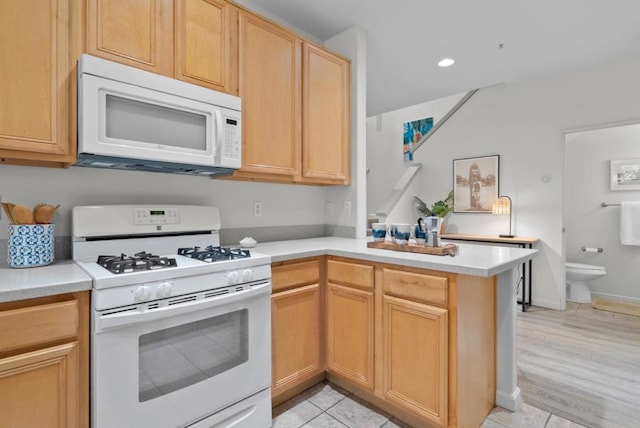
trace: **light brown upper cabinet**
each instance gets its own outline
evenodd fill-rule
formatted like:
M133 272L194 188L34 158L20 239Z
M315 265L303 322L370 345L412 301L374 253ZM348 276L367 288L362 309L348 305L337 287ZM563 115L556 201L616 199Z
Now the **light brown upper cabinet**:
M124 64L214 89L237 95L237 7L221 0L94 0L88 0L87 50L90 54Z
M293 33L258 16L242 11L239 20L239 42L240 94L243 104L243 166L233 177L262 181L294 182L307 184L350 184L350 61L304 41Z
M242 168L235 176L242 177L270 178L275 181L292 181L294 176L300 175L300 126L299 117L301 96L300 91L301 42L295 35L263 19L249 13L241 12L239 17L240 69L240 95L242 99L243 129Z
M181 80L233 94L238 95L238 12L237 8L221 0L180 0L175 2L175 77Z
M42 0L0 1L0 162L33 164L42 161L64 164L75 160L76 139L75 126L76 87L75 64L79 49L77 31L81 17L81 8L77 1L69 0L48 1Z
M87 49L90 54L131 66L164 75L171 75L173 71L173 0L87 0L88 14Z
M350 62L315 46L303 43L303 113L302 117L303 143L302 182L349 184L350 174Z

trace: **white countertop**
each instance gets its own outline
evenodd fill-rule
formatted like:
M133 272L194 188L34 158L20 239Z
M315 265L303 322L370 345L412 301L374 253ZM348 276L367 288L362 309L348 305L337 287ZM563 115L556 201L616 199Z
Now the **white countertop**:
M538 250L486 245L456 244L459 248L459 254L455 257L413 253L381 249L367 248L368 239L355 239L332 237L317 238L259 243L253 250L263 254L270 255L273 262L325 255L331 255L413 267L475 276L488 277L493 276L519 265L536 256Z
M47 266L17 269L6 266L0 267L0 302L6 302L81 291L90 290L92 286L92 280L73 260L61 260Z
M253 249L255 252L271 256L271 261L276 262L325 255L331 255L376 262L393 264L476 276L489 277L499 274L535 257L537 250L481 245L459 244L459 254L455 257L413 253L371 248L367 247L368 239L355 239L332 237L317 238L260 243ZM92 279L72 260L63 260L44 267L17 269L6 267L0 268L0 302L5 302L87 290L92 289Z

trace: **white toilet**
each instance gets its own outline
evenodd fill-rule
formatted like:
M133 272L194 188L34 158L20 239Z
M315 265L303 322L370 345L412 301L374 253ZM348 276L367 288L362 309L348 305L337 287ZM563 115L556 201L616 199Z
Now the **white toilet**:
M592 303L591 294L589 285L589 281L607 274L605 268L600 266L582 264L567 262L566 267L567 295L566 300L579 303Z

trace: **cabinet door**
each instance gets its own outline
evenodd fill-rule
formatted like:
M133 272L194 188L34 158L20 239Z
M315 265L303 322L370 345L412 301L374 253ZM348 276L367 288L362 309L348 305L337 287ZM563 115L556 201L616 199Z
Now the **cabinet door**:
M237 62L238 48L237 40L238 30L238 9L224 1L218 0L178 0L175 4L175 78L188 82L237 95L238 66Z
M394 297L384 296L383 311L383 322L384 394L386 399L440 426L447 426L448 397L447 378L448 371L447 346L447 310Z
M2 426L15 427L53 427L66 428L81 427L78 406L81 400L78 379L78 341L66 344L6 358L0 360L0 415L2 415Z
M75 91L76 79L73 71L77 53L75 46L78 21L78 4L72 0L24 0L24 1L0 1L0 156L13 158L35 160L57 160L67 163L75 158L75 113Z
M300 171L300 40L294 35L273 24L245 12L241 12L239 21L240 35L240 94L243 106L243 138L242 167L237 175L241 177L247 173L268 174L272 176L288 177L291 182Z
M303 48L303 109L302 128L303 132L302 147L302 181L348 184L350 179L350 62L317 47L304 43Z
M365 388L372 390L374 386L374 292L360 290L329 283L327 291L327 369Z
M291 290L272 294L272 395L276 396L280 393L322 372L321 358L320 333L320 284L313 284Z
M88 39L87 48L90 54L127 65L172 77L173 73L173 2L169 0L88 0L88 28L87 35Z

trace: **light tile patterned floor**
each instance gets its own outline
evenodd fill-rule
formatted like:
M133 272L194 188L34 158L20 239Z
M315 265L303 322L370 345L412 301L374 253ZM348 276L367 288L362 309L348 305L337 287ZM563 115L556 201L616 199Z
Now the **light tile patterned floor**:
M317 385L277 407L273 411L273 428L411 428L410 426L361 400L338 387L325 381ZM523 404L517 412L511 412L497 407L485 421L481 428L581 428L582 426L561 418L548 412Z

